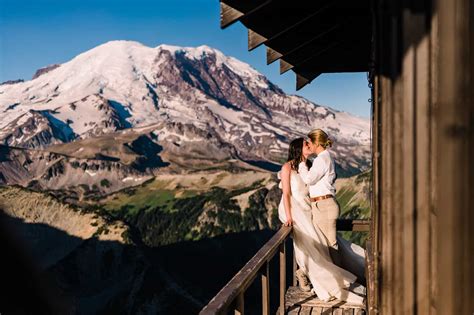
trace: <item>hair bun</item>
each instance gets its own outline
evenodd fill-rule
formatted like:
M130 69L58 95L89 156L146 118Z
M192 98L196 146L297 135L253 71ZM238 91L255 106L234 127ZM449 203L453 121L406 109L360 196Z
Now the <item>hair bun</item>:
M328 138L325 144L325 147L332 147L333 142L332 141L332 140Z

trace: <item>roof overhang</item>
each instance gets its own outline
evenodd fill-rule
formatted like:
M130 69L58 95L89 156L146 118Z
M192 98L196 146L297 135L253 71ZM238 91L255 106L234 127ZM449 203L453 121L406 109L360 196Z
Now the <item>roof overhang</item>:
M248 28L248 47L249 51L261 45L265 45L267 50L267 65L278 60L280 64L280 74L292 69L296 76L296 90L300 89L323 73L350 72L364 72L369 70L372 30L372 18L369 0L314 0L310 1L294 0L220 0L221 18L221 29L239 21Z

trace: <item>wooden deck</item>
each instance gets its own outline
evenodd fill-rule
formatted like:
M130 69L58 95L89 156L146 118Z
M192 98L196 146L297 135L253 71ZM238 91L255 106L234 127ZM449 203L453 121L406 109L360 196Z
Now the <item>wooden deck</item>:
M362 304L352 304L336 300L328 302L325 302L318 299L316 295L310 292L303 292L296 286L290 286L286 292L285 301L285 307L286 311L285 314L300 315L337 315L366 315L366 307ZM280 314L280 310L278 310L276 314Z

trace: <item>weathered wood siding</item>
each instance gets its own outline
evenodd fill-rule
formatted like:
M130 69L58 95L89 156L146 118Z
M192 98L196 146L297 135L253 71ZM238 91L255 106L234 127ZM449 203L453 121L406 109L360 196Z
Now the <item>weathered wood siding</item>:
M474 231L473 191L474 169L473 140L474 114L473 103L474 3L468 0L418 1L387 1L377 1L374 13L376 19L375 47L376 55L373 118L374 183L372 229L372 253L375 258L375 291L369 299L369 314L472 314L474 310L474 274L472 266L474 259L474 247L470 230Z

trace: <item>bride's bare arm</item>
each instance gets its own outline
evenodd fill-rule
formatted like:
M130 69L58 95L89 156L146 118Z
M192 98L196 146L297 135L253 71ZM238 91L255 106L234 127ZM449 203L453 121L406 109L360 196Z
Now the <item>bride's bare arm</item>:
M291 226L293 223L291 209L291 187L290 183L291 169L290 163L285 163L282 168L281 175L283 198L284 205L287 221L285 222L285 226Z

